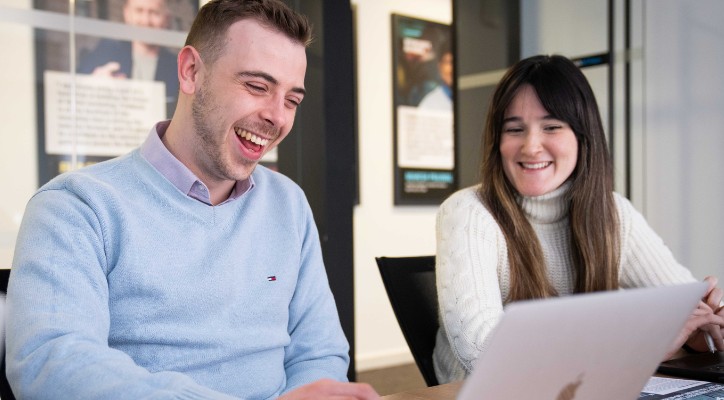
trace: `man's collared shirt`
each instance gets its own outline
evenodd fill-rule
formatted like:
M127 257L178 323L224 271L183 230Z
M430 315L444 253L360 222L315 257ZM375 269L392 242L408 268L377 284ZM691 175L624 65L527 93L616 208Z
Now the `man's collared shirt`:
M193 172L180 161L166 148L161 139L165 133L171 121L162 121L155 125L142 145L140 151L141 155L167 179L183 193L190 197L209 205L212 205L208 188ZM229 197L224 201L217 205L222 205L240 197L254 187L253 177L249 176L246 180L237 181Z

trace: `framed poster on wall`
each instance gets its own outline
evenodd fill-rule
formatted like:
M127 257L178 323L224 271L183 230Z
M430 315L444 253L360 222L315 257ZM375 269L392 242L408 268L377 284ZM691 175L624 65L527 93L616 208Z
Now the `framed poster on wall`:
M393 14L392 19L393 41L394 154L394 205L413 205L438 204L456 189L455 174L453 75L453 59L451 29L449 25Z
M65 16L73 15L73 28L66 30L35 29L38 126L38 184L42 185L60 173L109 159L129 152L142 143L155 123L171 116L175 108L179 85L175 58L198 10L198 0L87 0L80 2L66 2L51 0L34 0L33 8Z

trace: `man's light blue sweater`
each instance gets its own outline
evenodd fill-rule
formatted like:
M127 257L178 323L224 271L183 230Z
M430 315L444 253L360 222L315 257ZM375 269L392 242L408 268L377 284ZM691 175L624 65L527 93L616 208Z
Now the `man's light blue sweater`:
M302 190L286 177L259 166L253 174L255 187L237 200L218 206L210 206L184 195L145 160L137 150L128 155L58 177L40 189L29 202L18 238L8 292L7 341L7 373L14 392L21 397L37 399L140 399L270 398L323 377L345 381L348 364L348 345L342 331L324 269L316 226Z

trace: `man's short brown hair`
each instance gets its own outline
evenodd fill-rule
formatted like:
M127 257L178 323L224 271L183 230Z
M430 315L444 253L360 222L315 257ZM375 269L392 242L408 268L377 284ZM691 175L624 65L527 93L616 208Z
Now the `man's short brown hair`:
M277 31L306 47L312 41L312 29L307 17L293 10L280 0L212 0L203 6L199 11L190 29L185 45L191 45L199 52L205 62L212 63L219 57L224 48L226 35L229 27L235 22L246 19L254 19L264 26Z

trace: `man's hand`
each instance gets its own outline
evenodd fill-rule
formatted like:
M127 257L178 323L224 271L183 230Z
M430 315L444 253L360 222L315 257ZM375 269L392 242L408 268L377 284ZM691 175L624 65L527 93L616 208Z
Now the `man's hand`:
M300 387L279 398L279 400L314 400L318 399L322 400L326 399L331 400L377 400L381 398L368 383L345 383L327 379L323 379Z

